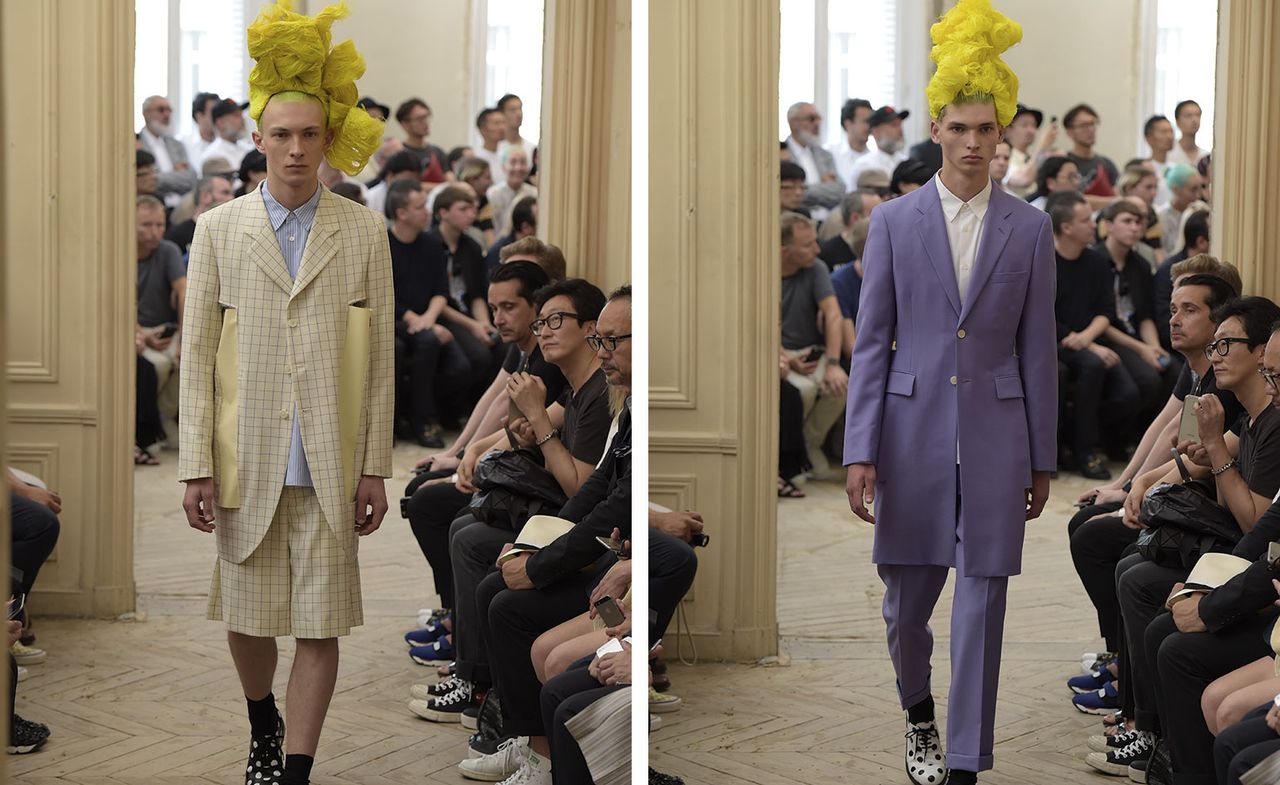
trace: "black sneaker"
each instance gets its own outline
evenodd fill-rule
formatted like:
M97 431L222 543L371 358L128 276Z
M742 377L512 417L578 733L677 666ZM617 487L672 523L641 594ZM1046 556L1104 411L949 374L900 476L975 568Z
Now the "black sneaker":
M465 708L460 719L462 727L474 731L478 730L478 720L481 709L480 705L473 704Z
M47 741L51 734L50 728L42 724L26 720L15 714L13 718L10 741L7 747L8 754L26 754L36 751Z
M1162 739L1157 739L1150 757L1145 768L1145 778L1144 782L1150 785L1173 785L1173 773L1170 753L1167 743ZM1133 767L1131 764L1130 774L1132 778Z
M463 712L469 705L478 705L479 701L475 699L471 682L459 680L456 688L446 695L426 700L410 700L408 706L411 712L420 717L435 722L453 723L461 721Z
M433 425L427 425L415 431L414 436L419 446L426 448L438 449L444 447L445 445L439 426Z
M1110 480L1112 476L1111 472L1107 469L1101 457L1094 454L1087 454L1081 460L1077 470L1083 477L1093 480Z
M1113 735L1094 735L1089 737L1088 745L1091 750L1104 753L1120 749L1127 746L1135 740L1141 732L1136 730L1122 731Z
M1132 762L1129 767L1128 772L1129 779L1133 782L1146 784L1147 780L1147 770L1150 759L1140 759Z
M277 729L273 734L251 735L251 744L245 781L246 785L278 785L282 782L284 763L282 748L285 732L284 719L277 713Z
M1106 774L1124 777L1128 776L1130 767L1135 761L1150 759L1155 743L1154 734L1144 731L1137 731L1134 739L1126 746L1120 749L1105 753L1099 752L1092 752L1087 755L1085 760L1092 767Z
M685 785L685 781L679 777L659 772L649 766L649 772L648 781L649 785Z

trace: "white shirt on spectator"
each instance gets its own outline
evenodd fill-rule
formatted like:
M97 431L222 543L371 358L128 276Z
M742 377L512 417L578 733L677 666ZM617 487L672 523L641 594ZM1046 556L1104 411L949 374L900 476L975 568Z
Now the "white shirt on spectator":
M201 135L197 126L189 136L182 140L187 151L188 161L196 171L197 176L201 175L202 170L200 166L205 156L206 152L212 141L205 141Z
M212 157L221 157L226 159L234 170L238 170L245 155L255 149L252 141L248 139L242 139L234 143L220 137L209 144L200 162L201 170L205 161Z
M505 178L505 175L500 155L497 151L489 151L481 145L473 148L474 156L481 159L489 163L491 177L495 181L499 181Z
M844 183L846 192L856 191L856 182L851 179L854 166L862 158L873 152L873 148L869 146L862 152L855 151L849 145L846 139L842 139L826 149L832 153L840 179Z
M501 237L508 233L511 221L511 215L515 204L525 197L537 197L537 188L527 183L521 183L519 191L513 191L504 180L491 186L487 192L488 202L492 208L495 236Z
M876 169L882 170L891 178L894 171L899 164L907 159L908 155L904 149L892 154L876 149L858 159L852 168L849 181L855 190L858 177L865 171Z
M1181 163L1196 167L1201 159L1210 153L1209 152L1197 146L1194 160L1191 159L1179 144L1176 143L1166 156L1166 164L1171 165Z

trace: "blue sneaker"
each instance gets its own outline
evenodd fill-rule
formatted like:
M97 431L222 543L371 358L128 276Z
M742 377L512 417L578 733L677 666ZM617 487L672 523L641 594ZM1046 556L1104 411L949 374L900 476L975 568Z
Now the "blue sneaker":
M1116 683L1112 680L1096 691L1073 696L1072 703L1077 710L1083 713L1099 715L1104 715L1121 708L1121 702L1116 687Z
M428 644L411 648L409 654L416 663L423 665L430 665L450 662L455 658L454 647L447 634Z
M404 639L410 648L429 645L450 632L444 626L445 619L451 619L451 614L445 613L444 615L433 617L422 627L405 634Z
M1073 693L1080 694L1095 692L1117 679L1108 668L1104 667L1089 673L1071 678L1067 682L1067 686Z

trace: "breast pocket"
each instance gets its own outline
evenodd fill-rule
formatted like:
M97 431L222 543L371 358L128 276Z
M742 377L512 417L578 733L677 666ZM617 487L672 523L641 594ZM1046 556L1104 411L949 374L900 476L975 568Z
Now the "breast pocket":
M1025 281L1028 276L1028 272L1024 271L1011 271L1009 272L995 272L990 275L989 282L993 284L1006 283L1019 283Z

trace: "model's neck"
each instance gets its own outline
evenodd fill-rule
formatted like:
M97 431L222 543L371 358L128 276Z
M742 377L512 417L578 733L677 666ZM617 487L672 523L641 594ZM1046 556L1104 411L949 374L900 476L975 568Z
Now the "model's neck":
M296 210L315 196L319 182L318 177L308 184L299 186L290 186L284 183L268 182L268 188L272 197L282 206L291 211Z
M409 244L415 241L420 234L420 230L416 227L408 225L401 221L394 221L391 231L396 239L405 244Z
M958 171L948 166L944 159L944 164L938 175L944 185L951 193L964 202L968 202L984 189L990 181L989 175L985 172L972 175Z

